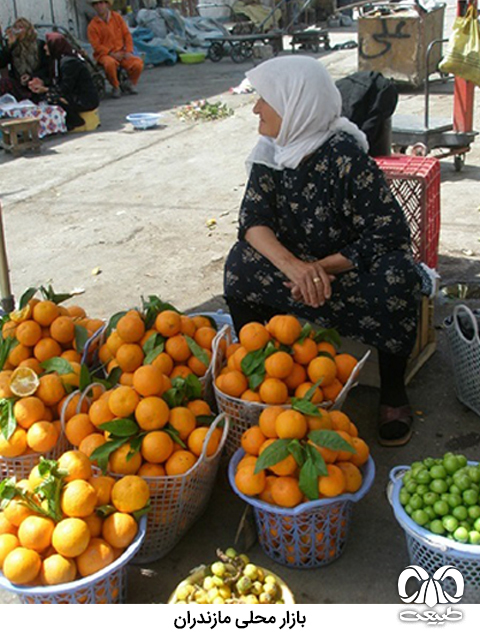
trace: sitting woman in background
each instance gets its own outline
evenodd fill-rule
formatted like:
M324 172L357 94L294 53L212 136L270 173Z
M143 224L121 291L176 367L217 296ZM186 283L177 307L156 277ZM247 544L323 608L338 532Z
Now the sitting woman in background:
M10 28L6 29L5 35L6 39L5 45L0 51L0 69L6 70L6 74L0 80L0 95L11 94L19 101L26 99L38 102L40 98L28 88L28 83L34 78L38 78L44 81L48 79L49 75L48 59L44 50L44 41L39 39L33 25L26 18L18 18Z
M249 158L251 170L240 212L238 240L226 259L224 282L225 295L237 333L244 324L253 321L267 322L275 314L290 313L321 326L336 328L342 336L353 338L378 349L381 386L378 440L387 447L405 444L411 436L412 418L404 381L406 366L416 338L418 302L422 281L410 249L410 231L405 217L374 160L368 156L366 137L355 125L341 115L341 96L321 62L304 56L276 58L265 62L245 74L259 96L253 110L259 117L260 140Z
M66 124L68 130L84 125L85 122L79 113L95 110L99 104L99 97L86 63L80 54L75 51L60 33L48 33L46 37L45 50L50 62L48 85L39 79L33 79L29 84L30 90L39 95L50 104L61 106L66 112Z

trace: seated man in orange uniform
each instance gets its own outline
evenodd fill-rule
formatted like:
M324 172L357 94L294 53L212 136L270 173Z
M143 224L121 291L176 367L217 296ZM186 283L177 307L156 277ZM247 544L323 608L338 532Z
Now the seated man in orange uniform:
M138 93L136 86L143 69L143 62L141 58L133 55L133 41L129 30L124 20L120 14L112 10L113 0L89 0L97 14L88 25L87 33L89 41L93 48L94 56L97 62L104 67L107 78L113 88L112 97L119 98L121 94L118 72L120 67L126 70L129 79L127 83L122 83L122 89L126 92L134 94Z

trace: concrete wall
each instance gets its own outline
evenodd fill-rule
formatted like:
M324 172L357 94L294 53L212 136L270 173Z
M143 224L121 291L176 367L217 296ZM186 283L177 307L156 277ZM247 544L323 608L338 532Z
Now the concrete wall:
M88 16L93 16L92 10L85 0L1 0L0 5L0 24L4 28L13 23L17 17L25 17L35 23L55 23L68 29L78 37L85 39Z

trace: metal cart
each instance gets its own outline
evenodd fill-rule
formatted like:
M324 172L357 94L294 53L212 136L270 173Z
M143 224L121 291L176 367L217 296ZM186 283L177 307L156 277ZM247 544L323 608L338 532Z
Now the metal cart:
M453 156L455 171L461 171L465 162L465 156L478 133L472 129L473 123L473 107L474 85L460 78L455 77L455 81L453 101L453 120L430 118L430 80L427 74L424 92L424 119L418 117L405 115L394 115L392 119L392 148L403 151L408 147L413 145L417 155L426 155L432 152L438 158ZM434 47L449 39L435 39L428 45L426 55L426 68L429 68L429 58ZM459 2L457 15L461 15L462 9ZM447 77L441 74L444 81Z

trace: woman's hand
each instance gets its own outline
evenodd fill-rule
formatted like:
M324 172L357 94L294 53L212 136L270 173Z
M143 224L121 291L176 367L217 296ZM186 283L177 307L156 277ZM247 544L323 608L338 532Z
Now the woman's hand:
M28 83L28 87L31 92L39 94L48 92L48 89L40 78L33 78Z
M314 262L305 262L298 260L287 267L286 274L289 279L285 284L291 290L292 296L296 301L302 302L307 305L316 308L324 305L327 300L331 297L331 282L335 277L328 274L318 261Z

